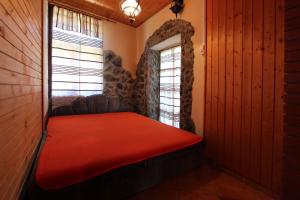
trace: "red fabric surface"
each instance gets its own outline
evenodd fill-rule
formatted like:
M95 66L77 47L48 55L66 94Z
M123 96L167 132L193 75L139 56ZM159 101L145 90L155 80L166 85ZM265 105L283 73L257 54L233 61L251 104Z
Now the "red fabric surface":
M166 153L181 149L197 143L201 141L201 137L173 127L165 125L140 115L127 112L129 113L113 113L86 115L63 116L50 118L48 125L48 135L39 158L36 174L36 181L41 188L48 190L62 188L94 177L116 168L137 162Z

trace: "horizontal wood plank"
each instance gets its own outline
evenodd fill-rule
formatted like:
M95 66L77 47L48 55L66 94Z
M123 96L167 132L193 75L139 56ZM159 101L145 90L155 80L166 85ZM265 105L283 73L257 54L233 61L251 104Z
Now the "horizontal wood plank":
M42 1L30 0L20 1L4 0L0 2L0 68L0 152L1 156L0 169L0 199L12 200L20 198L19 197L25 176L28 172L30 162L34 151L41 137L42 129L42 40L42 31L41 27L42 21ZM37 6L33 9L33 3Z

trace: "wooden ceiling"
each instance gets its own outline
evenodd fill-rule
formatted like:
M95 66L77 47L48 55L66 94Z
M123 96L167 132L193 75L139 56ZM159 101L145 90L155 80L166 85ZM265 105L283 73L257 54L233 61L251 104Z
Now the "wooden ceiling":
M138 27L140 25L156 13L169 4L173 0L140 0L142 10L140 14L136 18L136 22L133 24L130 23L128 17L124 15L120 8L120 4L122 0L49 0L49 3L79 11L79 10L91 15L95 16L99 16L129 25L134 27Z

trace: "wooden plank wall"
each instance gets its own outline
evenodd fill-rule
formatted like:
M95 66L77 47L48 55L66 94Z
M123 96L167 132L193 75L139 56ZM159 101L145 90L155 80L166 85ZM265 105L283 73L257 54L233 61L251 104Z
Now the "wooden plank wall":
M300 193L299 189L300 183L300 134L300 22L300 0L286 0L285 15L285 79L285 126L284 149L284 166L283 175L284 179L283 188L283 199L296 200L300 199Z
M25 175L28 169L34 151L39 141L42 130L42 38L42 23L41 19L42 13L41 0L1 0L0 3L0 156L0 199L7 200L18 198Z
M218 164L236 173L276 194L281 191L281 176L283 129L283 81L284 77L283 68L284 44L283 40L284 34L284 0L207 0L207 57L206 82L205 129L205 136L207 143L206 155Z

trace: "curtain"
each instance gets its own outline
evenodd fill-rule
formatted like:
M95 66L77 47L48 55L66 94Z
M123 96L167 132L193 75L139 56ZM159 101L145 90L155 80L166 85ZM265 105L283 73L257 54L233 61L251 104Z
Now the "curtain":
M94 94L101 94L103 90L103 48L102 23L100 20L62 8L54 7L53 12L52 49L52 97L61 96L88 96Z
M160 121L163 123L179 128L180 116L180 89L181 67L181 47L177 47L162 51L161 50L160 79Z

